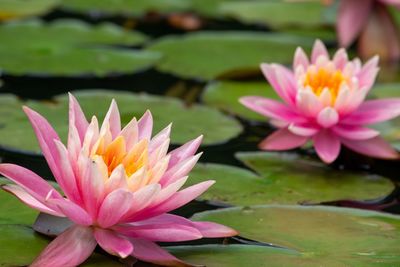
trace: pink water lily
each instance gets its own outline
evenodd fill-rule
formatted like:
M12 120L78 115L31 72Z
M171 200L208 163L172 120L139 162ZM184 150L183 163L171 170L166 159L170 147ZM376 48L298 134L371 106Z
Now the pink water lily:
M70 219L75 224L52 241L34 261L31 266L36 267L47 267L76 266L82 263L91 255L97 244L110 254L123 258L131 255L141 260L167 266L188 266L157 245L156 242L169 242L193 240L205 237L226 237L236 235L235 231L230 228L210 222L194 222L179 216L166 213L190 202L209 188L215 182L210 180L180 190L188 178L188 174L199 158L201 153L195 154L201 142L201 136L168 153L170 130L170 125L152 138L153 119L148 110L138 122L134 117L122 130L117 105L114 100L100 128L97 118L93 117L89 123L86 119L76 99L70 94L68 145L64 146L57 134L51 126L41 115L26 107L24 109L32 124L44 156L54 176L65 196L62 195L47 182L29 170L13 164L0 164L0 173L16 183L16 185L3 185L3 189L13 194L28 206L45 213Z
M400 33L395 21L387 7L392 6L400 10L400 0L341 0L336 24L339 42L341 46L348 47L359 37L359 41L358 46L360 54L364 57L369 57L377 53L386 60L396 60L400 58Z
M241 97L240 102L252 110L272 119L272 123L280 129L269 136L261 142L260 148L266 150L285 150L300 147L308 141L312 140L317 153L324 162L331 163L337 158L342 145L360 153L374 157L391 159L398 158L398 153L380 137L378 131L364 126L388 120L400 115L400 98L375 100L364 100L373 85L378 71L378 56L371 59L363 66L358 58L350 61L345 50L340 48L331 60L327 50L322 42L318 40L315 43L310 60L301 48L296 49L293 66L294 72L281 65L273 64L262 64L261 68L264 74L278 95L283 99L284 103L257 96Z

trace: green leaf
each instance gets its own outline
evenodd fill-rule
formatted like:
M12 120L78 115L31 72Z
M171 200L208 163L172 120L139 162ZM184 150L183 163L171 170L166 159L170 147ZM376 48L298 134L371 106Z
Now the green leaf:
M103 90L91 90L89 91L76 91L74 94L78 99L88 118L97 115L100 121L103 119L113 98L117 101L120 111L123 125L129 122L134 116L140 118L147 109L151 110L154 118L155 126L153 133L155 134L173 121L172 142L176 144L184 143L204 133L204 139L203 144L212 144L223 143L239 134L242 130L241 126L237 121L222 114L218 111L214 109L200 105L185 106L179 99L141 94L135 94L127 92L118 92ZM16 149L28 152L39 152L36 138L26 117L23 113L20 108L16 109L12 109L12 113L8 117L0 118L0 122L4 123L4 127L0 129L0 145L7 148ZM19 102L19 107L23 104L27 105L41 114L49 120L59 134L62 140L66 141L68 129L68 97L65 95L60 95L51 102L45 102L31 101L24 103ZM5 102L9 100L10 96L6 96ZM0 103L2 103L2 97L0 97ZM0 115L3 113L0 107Z
M16 225L0 225L0 266L8 267L9 266L25 266L31 263L49 243L48 239L36 233L28 226ZM110 267L125 266L119 262L116 259L95 253L86 261L81 266L89 267Z
M87 74L102 76L112 73L134 73L152 66L160 57L159 53L114 47L110 45L120 45L131 46L143 43L146 39L142 34L125 30L117 26L107 23L94 26L75 20L61 20L47 24L38 21L18 22L5 24L0 26L0 34L3 38L0 44L0 69L7 74L20 75L28 74L41 75L73 76Z
M110 15L117 16L115 15L130 16L142 16L149 12L156 12L165 13L181 11L187 9L188 5L189 4L187 0L62 0L62 7L67 10L82 13L90 13L94 12L110 16Z
M59 2L59 0L32 0L28 1L24 0L0 0L0 20L6 20L34 16L41 15L46 13L56 6Z
M277 204L317 203L342 199L361 200L384 197L394 189L394 185L389 180L379 176L335 170L321 163L298 155L286 153L277 154L277 153L252 152L250 153L239 153L238 158L245 164L255 171L256 173L241 168L217 164L198 164L191 173L186 186L192 185L207 180L216 180L215 184L199 198L202 199L236 205Z
M322 266L326 267L349 266L396 266L400 264L400 257L398 248L400 237L400 217L375 212L352 209L325 207L317 207L266 205L241 208L231 208L195 214L194 219L217 222L231 227L239 231L241 236L255 240L271 243L298 251L302 255L298 259L298 264L277 264L271 266Z
M310 38L274 33L244 32L235 32L203 32L193 33L181 36L168 36L160 39L151 45L148 50L160 52L164 55L161 61L157 64L157 68L161 71L167 72L181 77L207 80L217 78L237 77L253 75L260 75L259 66L261 62L270 62L291 63L296 47L301 46L307 50L310 48L314 40Z
M207 85L203 94L202 99L207 105L218 108L231 114L239 116L247 119L261 121L265 121L269 119L247 108L239 102L239 98L246 96L260 96L280 100L279 96L275 92L271 86L269 85L267 81L261 82L249 82L227 81L219 81L215 82L212 82Z

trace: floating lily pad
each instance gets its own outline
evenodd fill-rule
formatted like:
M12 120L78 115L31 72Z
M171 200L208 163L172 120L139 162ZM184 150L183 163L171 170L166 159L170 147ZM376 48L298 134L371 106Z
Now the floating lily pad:
M14 225L0 225L0 266L26 266L30 264L49 243L48 239L36 233L28 226ZM90 267L98 266L103 267L109 267L125 266L114 259L95 253L81 266Z
M180 101L174 98L147 95L145 94L135 94L127 92L118 92L102 90L92 90L88 91L78 91L74 93L80 102L88 118L95 114L102 120L113 97L118 103L122 119L124 125L130 121L135 115L139 119L148 108L152 111L155 123L154 133L156 133L173 121L172 143L184 143L204 133L204 139L203 144L211 144L222 143L239 134L242 130L241 126L237 121L222 114L217 110L207 107L199 105L194 105L187 107ZM39 152L37 142L30 125L26 117L23 113L20 108L13 110L12 114L5 118L0 118L0 122L4 121L4 126L0 130L0 145L7 148L20 150L28 152ZM20 102L20 106L24 104L39 112L49 120L64 141L66 140L68 129L68 100L66 95L62 95L55 98L53 102L43 102L31 101L24 103Z
M180 11L187 9L189 6L188 0L63 0L62 7L67 10L81 13L109 15L114 15L131 16L135 17L144 15L149 12L155 12L166 13Z
M244 208L231 208L201 213L194 216L194 220L204 220L218 222L229 226L239 231L241 236L259 241L268 242L295 250L301 253L299 261L300 266L324 266L328 267L347 266L396 266L400 264L399 244L400 236L400 217L387 215L375 212L341 208L323 207L281 206L256 206ZM295 265L277 264L271 266L299 266Z
M298 1L271 0L267 1L237 1L223 2L219 7L219 12L226 16L232 17L246 23L253 23L264 24L274 28L279 28L292 26L299 27L317 27L328 24L327 23L325 12L326 7L323 6L320 1Z
M33 16L41 15L46 13L59 4L59 0L32 0L28 1L22 0L0 0L0 20L8 20L21 18Z
M286 153L251 152L249 153L239 153L238 158L245 164L253 169L256 173L241 168L217 164L198 164L191 173L187 185L191 185L203 181L213 179L217 182L199 198L201 199L236 205L277 204L317 203L341 199L362 200L383 197L390 193L395 188L389 180L379 176L335 170L321 163L298 155Z
M270 62L291 63L296 47L301 46L306 49L310 48L315 39L284 34L272 33L246 32L201 32L189 34L182 36L168 36L160 39L150 46L149 50L163 53L163 57L156 66L159 70L177 75L186 78L190 78L206 80L217 78L238 77L256 75L260 75L259 66L261 62Z
M72 20L62 20L47 24L37 21L11 23L0 26L0 35L3 39L0 43L0 69L7 74L18 75L30 74L41 75L72 76L87 74L102 76L112 73L134 73L152 66L160 57L159 53L115 47L110 45L120 45L131 46L143 43L146 39L141 33L127 31L113 24L103 24L96 26L91 26L83 22Z
M279 98L267 81L259 82L249 82L227 81L219 81L217 82L212 82L206 87L201 99L207 104L207 105L218 108L231 114L239 116L247 119L261 121L265 121L268 119L248 109L239 102L239 98L246 96L260 96L279 100Z

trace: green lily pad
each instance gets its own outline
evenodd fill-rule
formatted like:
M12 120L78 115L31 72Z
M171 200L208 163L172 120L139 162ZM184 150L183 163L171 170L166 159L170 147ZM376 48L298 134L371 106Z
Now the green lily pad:
M168 248L169 251L177 257L189 263L210 267L235 267L250 266L267 267L298 266L302 263L301 254L292 250L264 246L242 245L202 245L198 246L180 246ZM310 259L309 263L316 262L311 260Z
M157 65L158 70L187 78L191 78L204 80L208 80L216 78L227 78L254 75L260 75L259 65L263 62L270 62L291 63L296 47L301 46L308 50L315 39L284 34L272 33L246 32L200 32L198 33L193 33L182 36L168 36L160 39L151 45L147 50L160 52L164 55Z
M340 208L267 205L241 208L232 208L200 213L194 216L194 220L204 220L217 222L231 227L239 231L241 236L259 241L268 242L295 250L301 253L299 260L300 266L324 266L328 267L347 266L398 266L400 262L399 246L400 234L400 217L382 214L375 212ZM282 264L277 266L299 266ZM313 262L318 262L318 264L309 264Z
M253 23L264 24L274 28L278 28L294 26L297 27L318 27L327 24L327 21L325 17L325 8L320 1L297 1L270 0L268 1L245 1L223 2L219 7L220 13L246 23Z
M93 115L97 115L101 121L106 113L110 103L113 98L117 101L120 111L123 125L129 122L135 115L139 119L147 109L151 110L154 118L155 126L153 133L156 133L173 121L172 142L176 144L180 144L188 141L204 133L204 139L203 144L213 144L222 143L239 134L242 129L241 125L233 119L226 116L214 109L200 105L193 105L187 108L179 99L158 96L154 96L143 94L135 94L127 92L118 92L103 90L92 90L88 91L78 91L74 93L89 119ZM13 109L13 114L5 118L0 118L0 122L4 121L4 127L0 129L0 145L7 148L16 149L28 152L39 152L37 142L30 125L26 117L20 109ZM39 112L49 120L64 141L66 140L68 129L68 99L66 95L61 95L55 98L53 102L46 102L30 101L24 103L20 102L20 106L24 104Z
M95 26L91 26L83 22L72 20L62 20L47 24L37 21L20 22L10 23L0 26L0 34L3 38L0 44L0 69L7 74L18 75L30 74L43 75L70 76L88 74L102 76L112 73L134 73L152 66L160 57L159 53L115 47L111 45L122 45L129 46L141 44L146 40L145 36L136 32L131 32L114 25L106 23Z
M189 5L188 1L184 0L62 0L62 8L68 10L81 13L91 13L96 12L105 15L114 15L131 16L135 17L144 15L149 12L156 12L165 13L181 11L187 9Z
M395 188L391 181L379 176L335 170L326 166L322 163L293 154L285 153L249 152L251 153L239 153L238 158L257 173L241 168L226 165L214 164L198 164L191 173L186 186L207 180L216 180L215 184L199 198L201 199L236 205L278 204L318 203L342 199L361 200L383 197L390 193Z
M59 0L32 0L28 1L22 0L0 0L0 20L8 20L28 17L33 16L41 15L46 13L56 6L59 2Z
M239 98L246 96L260 96L279 100L279 97L268 83L267 81L261 82L249 82L227 81L219 81L215 82L212 82L207 85L201 99L208 105L222 110L234 115L251 120L266 121L267 118L248 109L239 102Z
M31 263L49 243L48 239L36 233L28 226L16 225L0 225L0 266L25 266ZM104 267L111 267L124 266L115 259L101 255L95 252L82 266L89 267L99 266Z

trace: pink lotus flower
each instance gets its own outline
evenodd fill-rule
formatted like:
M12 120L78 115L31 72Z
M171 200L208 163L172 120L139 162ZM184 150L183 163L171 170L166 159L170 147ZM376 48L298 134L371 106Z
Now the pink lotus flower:
M359 58L349 61L345 50L340 48L331 60L328 53L322 42L318 40L315 43L310 61L301 48L296 49L293 66L294 72L280 65L274 64L262 64L261 69L272 86L285 103L281 103L273 100L255 96L241 97L240 102L249 108L272 119L272 123L280 129L261 142L260 148L267 150L284 150L296 148L305 144L308 140L312 140L317 153L324 162L330 163L337 158L342 144L347 147L360 153L380 158L397 158L398 154L379 135L378 131L363 126L384 121L400 115L400 99L364 100L374 83L378 70L378 57L371 58L363 67Z
M378 53L384 60L396 60L400 58L400 33L395 21L388 10L388 6L393 6L400 10L400 0L341 0L337 20L337 30L339 42L341 46L347 47L353 43L359 35L359 44L358 46L360 55L366 58Z
M26 107L24 109L32 124L44 156L65 197L58 193L50 184L34 173L22 167L11 164L0 164L0 172L18 185L4 185L3 189L13 194L30 207L51 215L69 218L74 224L50 243L30 266L37 267L77 266L91 255L97 244L110 254L123 258L131 255L141 260L168 266L188 266L159 247L155 242L168 242L194 240L204 237L225 237L237 234L233 229L210 222L193 222L185 218L167 213L190 202L209 188L215 181L207 181L179 190L188 178L188 174L200 157L200 153L195 155L201 141L201 136L168 153L170 125L151 139L153 120L150 112L146 112L138 122L135 118L121 130L119 110L113 101L100 129L96 116L88 123L76 99L70 94L69 125L68 146L64 146L54 130L42 116Z

